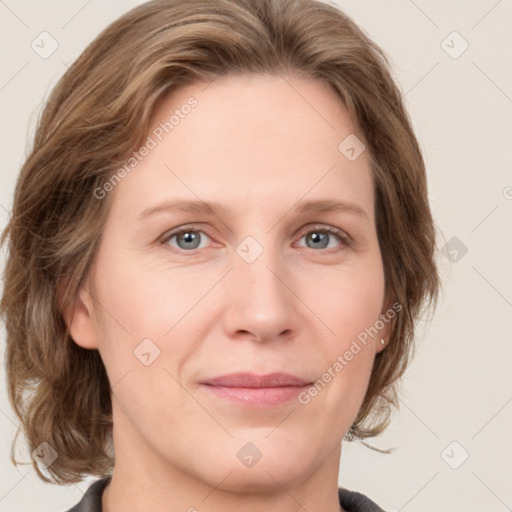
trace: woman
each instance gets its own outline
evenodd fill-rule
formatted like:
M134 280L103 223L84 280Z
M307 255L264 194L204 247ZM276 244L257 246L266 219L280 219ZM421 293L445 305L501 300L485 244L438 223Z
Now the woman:
M383 432L398 401L395 386L410 360L415 323L427 305L435 306L439 284L435 260L435 229L428 203L424 161L383 52L341 11L314 0L154 0L132 10L109 26L83 53L56 86L40 119L32 150L23 167L16 187L12 218L2 236L9 248L1 310L7 329L7 366L10 400L23 424L37 474L46 482L73 483L88 475L100 476L73 511L262 510L378 511L383 509L363 494L337 487L342 441L363 440Z

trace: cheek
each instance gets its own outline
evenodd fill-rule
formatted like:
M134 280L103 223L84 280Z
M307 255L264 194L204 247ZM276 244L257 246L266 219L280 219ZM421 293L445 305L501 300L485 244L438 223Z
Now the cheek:
M124 257L117 259L123 262L109 269L99 269L103 276L98 287L98 294L102 299L102 312L108 324L117 323L113 327L126 335L129 334L133 341L147 337L161 339L167 334L188 314L193 314L194 307L211 286L207 280L200 279L197 273L187 269L172 269L142 264Z
M166 389L167 398L175 394L173 401L179 401L172 378L165 370L180 378L180 368L192 357L197 344L195 330L201 325L200 318L203 311L201 300L211 286L210 281L187 269L172 270L138 264L125 257L112 260L122 262L116 266L99 266L96 292L100 300L96 303L99 316L98 333L100 352L106 368L110 382L115 386L117 382L123 382L114 391L121 397L122 389L132 388L133 395L125 397L125 403L135 405L143 390ZM134 410L142 410L143 404L138 404ZM149 406L151 400L144 405Z
M307 280L302 288L302 293L318 317L329 329L330 348L334 351L345 350L352 340L361 335L362 339L366 330L375 325L382 311L384 296L384 277L382 265L379 259L373 257L375 261L360 266L360 269L332 269Z
M103 277L95 288L102 305L97 304L100 317L98 328L100 351L113 392L116 405L136 428L153 429L155 424L179 426L181 419L171 411L191 414L194 403L186 399L175 379L180 377L178 369L191 353L191 344L184 343L184 339L180 337L180 343L168 344L179 331L180 323L196 294L182 292L191 288L180 286L168 287L161 274L151 272L136 265L130 267L126 259L123 264L108 269L99 267ZM173 404L172 410L167 406Z
M381 338L378 325L379 316L382 311L384 292L384 279L383 270L379 260L375 260L375 264L365 266L366 271L358 272L343 272L333 271L323 282L324 293L319 293L318 288L313 294L310 288L310 299L315 305L312 309L320 312L319 317L330 330L330 335L317 347L322 353L323 366L318 368L321 373L317 382L316 390L311 390L313 396L305 396L304 400L317 400L314 396L323 395L318 404L322 403L323 411L330 411L335 422L356 414L363 400L369 381L375 355L375 347Z

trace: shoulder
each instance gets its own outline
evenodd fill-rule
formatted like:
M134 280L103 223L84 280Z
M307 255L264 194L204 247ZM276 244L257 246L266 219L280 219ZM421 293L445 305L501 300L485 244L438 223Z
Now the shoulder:
M75 506L66 512L102 512L102 495L105 488L111 480L111 476L108 476L96 481L91 484L82 498Z
M386 512L368 497L361 493L342 488L338 488L338 492L340 505L348 512Z

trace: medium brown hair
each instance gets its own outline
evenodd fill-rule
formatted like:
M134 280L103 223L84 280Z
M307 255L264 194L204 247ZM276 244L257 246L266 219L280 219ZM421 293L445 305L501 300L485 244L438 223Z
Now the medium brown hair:
M391 409L398 406L397 384L412 356L415 325L427 306L436 306L440 283L435 261L436 233L428 202L424 161L400 93L389 72L389 61L381 49L338 8L315 0L154 0L136 7L108 26L84 51L55 86L39 118L32 149L23 166L16 185L12 215L0 242L9 244L0 309L7 331L6 360L9 398L22 424L30 451L47 441L59 455L47 469L48 477L32 462L39 477L46 482L69 483L81 481L86 475L106 476L113 469L111 388L99 351L83 349L72 340L62 314L63 306L73 300L94 259L109 209L109 196L101 200L92 192L102 186L146 138L155 107L165 94L198 80L208 81L234 73L287 75L319 80L329 85L356 124L370 158L375 190L375 217L385 276L386 305L396 302L403 308L393 321L388 346L376 355L369 385L361 408L346 436L348 440L369 438L382 432L389 423Z

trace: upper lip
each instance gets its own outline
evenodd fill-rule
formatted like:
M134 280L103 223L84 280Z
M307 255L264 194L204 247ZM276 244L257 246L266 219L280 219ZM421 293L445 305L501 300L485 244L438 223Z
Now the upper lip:
M200 383L215 386L246 388L262 388L281 387L304 386L312 383L305 379L289 374L280 372L261 375L245 372L247 373L235 373L207 379Z

